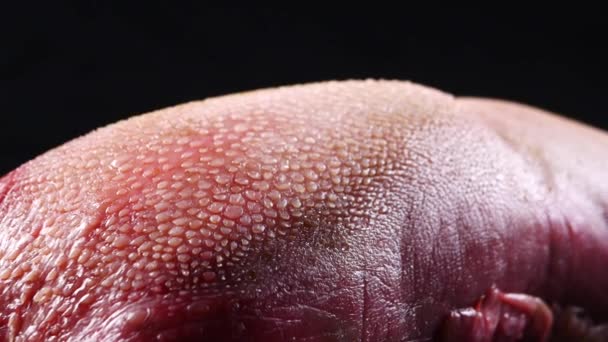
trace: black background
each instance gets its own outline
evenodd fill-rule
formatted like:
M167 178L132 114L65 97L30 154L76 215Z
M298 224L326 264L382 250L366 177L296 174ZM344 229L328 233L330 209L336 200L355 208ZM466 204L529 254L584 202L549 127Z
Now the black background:
M424 9L406 2L400 7L389 8L380 3L368 2L357 8L351 3L340 8L208 8L203 3L167 2L163 4L124 2L113 4L107 2L82 0L73 2L25 2L21 5L0 5L0 173L7 172L36 155L99 126L136 114L195 99L256 88L329 79L372 78L406 79L440 88L458 95L474 95L504 98L527 103L561 113L603 128L608 128L605 106L607 69L606 24L600 9L564 7L535 10L527 8L446 8L437 2Z

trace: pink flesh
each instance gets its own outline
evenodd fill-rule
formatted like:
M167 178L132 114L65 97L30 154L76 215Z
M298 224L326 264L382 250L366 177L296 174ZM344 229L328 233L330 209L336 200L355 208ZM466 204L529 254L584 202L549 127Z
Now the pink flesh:
M471 342L488 342L499 341L503 342L530 341L546 342L550 335L553 322L553 316L550 308L541 299L524 294L504 293L492 286L473 307L452 311L442 326L440 341L445 342L453 341L458 342L466 341Z
M422 87L396 82L346 82L283 88L194 103L143 116L96 131L37 158L0 180L0 328L0 338L29 340L159 340L214 339L264 341L304 340L326 341L430 339L449 310L469 306L494 283L503 291L524 293L587 307L598 316L608 314L608 277L603 272L608 256L608 236L603 213L607 187L600 182L607 141L603 135L573 124L563 135L567 148L552 147L553 141L527 134L524 128L485 115L495 106L505 112L528 111L533 118L546 115L525 107L453 99L448 95ZM547 131L564 124L553 118L545 118ZM567 137L583 134L591 137L570 142ZM546 155L531 153L528 144ZM517 140L505 132L517 132Z

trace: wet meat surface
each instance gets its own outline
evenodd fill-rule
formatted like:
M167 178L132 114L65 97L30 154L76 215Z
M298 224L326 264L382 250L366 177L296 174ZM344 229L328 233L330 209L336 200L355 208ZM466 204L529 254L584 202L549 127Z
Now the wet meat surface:
M527 107L486 100L459 99L432 89L403 82L354 81L325 83L258 91L186 104L140 116L98 130L40 156L0 180L0 338L27 342L41 340L172 341L210 339L244 341L379 341L430 340L450 310L469 306L494 285L507 292L520 292L552 301L588 307L595 314L606 314L608 277L588 278L605 268L608 242L603 210L608 186L602 182L607 140L604 134Z

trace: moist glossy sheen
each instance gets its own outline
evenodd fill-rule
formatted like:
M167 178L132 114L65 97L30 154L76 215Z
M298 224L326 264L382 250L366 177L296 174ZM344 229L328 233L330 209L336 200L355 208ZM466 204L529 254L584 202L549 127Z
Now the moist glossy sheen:
M562 277L570 269L554 257L570 245L556 243L552 234L565 236L561 210L546 210L567 187L548 170L554 166L526 150L512 147L510 137L487 128L501 122L481 119L474 105L465 110L452 96L408 83L367 81L327 83L254 92L177 106L108 126L56 149L19 168L0 181L0 305L0 338L22 340L127 340L136 341L211 338L242 340L372 341L430 337L444 313L456 307L469 304L494 283L509 291L541 292L548 276ZM594 213L576 227L586 227L600 221L588 200L579 205L564 201L565 212Z
M316 103L306 103L306 97L324 96L331 98L332 94L316 94L313 88L295 103L274 100L283 94L259 94L273 105L268 107L247 103L226 108L216 101L193 105L196 109L183 112L180 106L161 113L133 119L127 130L117 126L99 130L85 140L81 139L36 159L36 169L26 166L20 170L19 181L1 209L12 211L0 223L4 232L1 279L17 285L3 288L3 303L26 315L22 319L9 319L8 337L28 326L37 327L23 335L58 334L80 321L70 318L82 313L105 309L99 302L133 301L144 294L215 288L221 283L241 282L251 276L243 265L278 240L295 240L316 221L322 220L340 235L346 235L356 221L367 218L386 176L399 170L406 154L404 131L399 123L405 112L391 104L405 95L391 88L385 95L384 110L373 113L350 105L333 109L331 117L320 117L309 114L324 110ZM349 248L332 237L326 242L334 248ZM430 98L444 96L424 89L419 95ZM437 111L438 105L421 103L427 111ZM418 111L422 108L407 108L407 111ZM156 121L160 114L168 119Z

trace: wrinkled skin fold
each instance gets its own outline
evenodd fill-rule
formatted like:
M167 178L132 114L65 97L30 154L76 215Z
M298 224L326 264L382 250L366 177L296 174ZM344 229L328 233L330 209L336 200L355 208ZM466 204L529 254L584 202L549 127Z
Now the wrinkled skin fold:
M389 81L352 81L311 84L250 92L194 102L138 116L92 132L32 160L0 180L0 341L199 341L431 341L450 311L470 306L493 285L506 292L536 296L549 303L582 307L600 321L608 315L608 228L606 224L608 137L601 131L522 105L487 99L459 98L412 83Z

